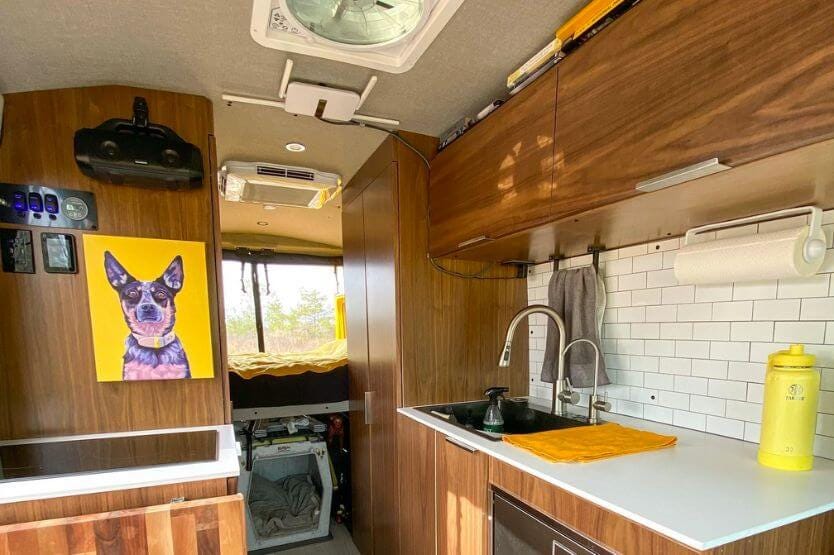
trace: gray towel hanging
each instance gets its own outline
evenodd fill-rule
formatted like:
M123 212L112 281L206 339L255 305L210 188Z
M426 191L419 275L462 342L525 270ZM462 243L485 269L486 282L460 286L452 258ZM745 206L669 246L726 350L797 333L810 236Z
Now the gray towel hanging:
M589 339L600 347L600 330L605 297L604 286L593 266L555 271L548 286L548 304L560 314L565 322L567 337L566 343L581 338ZM593 348L585 343L575 345L568 353L566 360L566 375L570 380L573 387L593 387L595 354ZM554 323L548 320L548 326L545 355L541 376L541 381L553 383L556 365L558 344L558 331ZM611 384L605 369L604 361L600 361L600 385ZM599 296L601 302L596 302Z

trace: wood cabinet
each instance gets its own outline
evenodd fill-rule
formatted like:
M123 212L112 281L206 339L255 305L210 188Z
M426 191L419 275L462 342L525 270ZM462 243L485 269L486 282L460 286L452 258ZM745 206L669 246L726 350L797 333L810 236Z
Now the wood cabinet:
M655 555L689 555L697 553L715 555L733 555L771 553L797 553L823 555L834 553L834 510L705 551L697 551L622 516L576 496L566 491L494 458L489 458L489 480L492 485L508 493L552 518L582 533L618 553L635 553Z
M400 480L398 489L400 518L399 519L399 553L413 555L436 555L436 518L437 512L435 506L435 431L405 416L398 414L398 464Z
M399 523L400 553L485 555L491 552L489 533L492 489L497 489L531 507L547 517L616 553L658 555L691 555L699 553L733 555L788 552L827 555L834 552L834 510L705 551L698 551L495 458L471 448L402 415L398 415L401 439L399 460L400 476L399 492L402 511Z
M520 259L542 262L553 256L574 256L599 243L611 248L682 234L690 227L803 204L834 208L834 178L829 178L830 145L819 149L834 137L834 55L834 4L824 0L764 1L751 6L734 1L644 0L443 151L434 160L431 179L431 254L489 261ZM734 169L661 191L642 194L634 188L641 182L713 159ZM755 163L765 170L745 171Z
M487 281L462 279L438 272L426 257L428 240L427 217L428 171L422 161L408 148L389 137L345 188L343 203L343 236L349 377L352 406L350 417L354 541L362 553L396 553L400 546L399 524L404 517L398 489L413 469L400 470L397 406L478 399L488 385L508 385L515 396L527 394L527 341L520 336L510 369L497 368L495 361L511 316L526 304L526 279L512 279ZM406 138L430 157L436 146L435 139L409 134ZM451 269L470 273L481 264L455 261ZM514 272L500 268L495 275L511 277Z
M634 187L638 182L713 158L732 167L834 136L834 104L830 98L834 85L834 32L834 4L824 0L787 2L767 0L751 5L731 0L705 2L698 0L645 0L559 64L556 147L557 175L553 207L555 217L577 213L638 194Z
M437 519L437 553L442 555L471 554L487 553L489 492L488 487L488 459L487 455L440 433L436 433L436 473L435 491Z
M491 240L545 222L550 216L550 204L554 167L553 163L557 73L554 68L520 92L465 135L438 154L432 164L430 191L430 253L434 256L441 256L467 246Z
M400 554L488 554L488 512L489 502L488 479L488 456L412 420L402 415L398 415L400 435L399 465L400 483L399 487L400 505Z
M125 510L0 526L0 554L59 555L72 555L80 553L148 553L169 555L191 553L201 553L221 555L242 555L246 553L246 532L243 509L243 496L237 494L228 496Z

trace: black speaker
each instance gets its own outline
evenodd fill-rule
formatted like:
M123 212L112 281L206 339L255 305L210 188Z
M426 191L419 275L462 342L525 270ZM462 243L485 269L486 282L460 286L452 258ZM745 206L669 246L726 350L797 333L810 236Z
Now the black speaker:
M134 115L132 120L120 119L111 119L94 128L85 128L76 132L74 138L74 151L77 164L84 174L106 183L140 185L177 189L201 187L203 176L202 154L196 146L185 141L168 127L149 123L148 105L144 98L136 97L133 104Z

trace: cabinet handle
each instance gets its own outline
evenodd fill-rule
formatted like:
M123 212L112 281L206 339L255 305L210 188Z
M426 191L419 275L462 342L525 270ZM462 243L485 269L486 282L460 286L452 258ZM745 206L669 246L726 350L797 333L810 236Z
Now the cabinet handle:
M475 453L479 451L477 449L452 438L448 436L444 436L445 440L449 443L453 445L470 453Z
M576 552L555 540L552 540L552 548L551 555L555 555L564 553L571 555L576 555ZM559 551L556 550L559 549Z
M457 244L457 248L461 248L472 245L482 242L491 240L491 238L485 235L482 235L477 237L463 241Z
M709 175L730 169L732 167L720 163L717 157L694 164L645 180L641 181L636 185L635 189L644 192L650 192L680 184Z
M364 421L366 425L371 425L373 420L372 415L372 406L373 392L367 391L364 394Z

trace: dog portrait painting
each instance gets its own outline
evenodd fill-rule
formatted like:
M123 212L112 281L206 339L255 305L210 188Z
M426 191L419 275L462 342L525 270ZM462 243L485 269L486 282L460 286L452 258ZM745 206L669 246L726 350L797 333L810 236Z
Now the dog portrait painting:
M213 376L213 364L204 243L165 240L84 235L85 257L98 381L134 381L188 379Z

